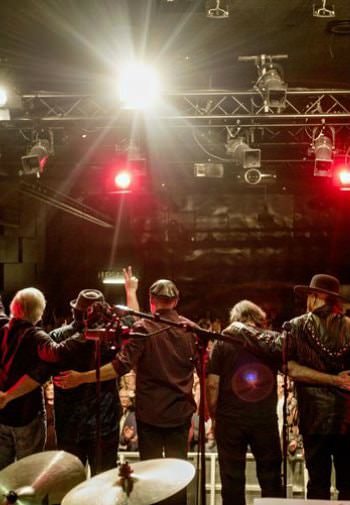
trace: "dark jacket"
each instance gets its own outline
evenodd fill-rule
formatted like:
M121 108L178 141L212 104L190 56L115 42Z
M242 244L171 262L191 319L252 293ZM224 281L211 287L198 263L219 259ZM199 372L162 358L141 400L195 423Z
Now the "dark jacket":
M73 389L65 390L55 387L55 400L54 404L55 416L55 422L58 444L65 443L78 443L83 440L88 440L96 437L96 413L97 409L96 390L96 384L83 384ZM93 341L85 339L81 325L74 321L72 323L52 331L50 335L60 349L65 349L65 353L60 364L60 369L73 369L79 371L87 371L95 368L95 346ZM100 413L101 435L106 436L116 431L118 426L120 404L116 381L112 380L101 382ZM111 362L116 352L111 350L106 345L102 344L101 349L101 365ZM53 357L51 351L46 349L47 357ZM46 357L42 353L42 358Z
M136 367L136 419L148 424L161 427L174 427L182 425L189 421L196 408L192 393L193 379L196 352L194 335L182 328L172 327L166 329L166 324L142 319L134 324L133 330L137 332L151 333L165 327L165 331L156 335L143 338L132 338L117 355L113 363L117 373L121 376ZM185 322L175 310L159 310L160 315L175 322Z
M289 345L288 358L296 361L301 364L325 373L336 374L350 368L350 320L341 314L335 314L329 317L329 313L326 308L311 313L305 314L291 321L292 327ZM350 433L350 393L346 392L334 387L309 385L301 382L296 382L296 386L299 414L299 426L302 434L333 434Z
M14 318L9 321L7 317L8 322L0 329L0 390L6 391L11 387L24 375L28 375L38 382L43 383L49 378L51 367L40 362L38 355L38 350L49 337L44 331L39 328L33 326L30 322ZM42 388L36 388L35 390L11 402L2 410L0 410L0 423L11 426L24 426L30 423L37 416L45 412ZM2 318L2 323L6 322L6 318Z
M331 307L325 306L310 313L308 313L291 320L291 328L287 338L287 359L296 361L302 365L330 374L337 374L342 371L350 369L350 320L342 314L333 314ZM350 394L337 388L324 385L318 386L297 381L296 386L299 414L299 427L302 434L335 434L350 433ZM236 329L235 337L240 336L246 347L256 353L260 353L282 366L282 349L284 338L281 334L267 331L263 332L255 331L246 328L242 325Z

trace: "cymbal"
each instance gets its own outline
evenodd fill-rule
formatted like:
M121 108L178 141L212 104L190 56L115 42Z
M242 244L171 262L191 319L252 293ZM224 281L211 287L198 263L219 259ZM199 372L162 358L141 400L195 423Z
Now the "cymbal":
M132 472L131 476L132 482L131 490L128 497L124 491L119 473L119 468L107 471L98 475L74 488L63 498L62 505L114 505L150 505L169 497L176 493L185 487L191 482L195 473L194 466L189 462L182 460L170 458L156 459L133 463L131 467Z
M62 498L74 487L86 479L85 469L80 460L75 456L69 453L62 451L46 451L25 457L10 465L0 471L0 504L15 503L18 496L18 503L25 505L29 504L34 505L41 504L46 496L49 504L56 504L61 503Z

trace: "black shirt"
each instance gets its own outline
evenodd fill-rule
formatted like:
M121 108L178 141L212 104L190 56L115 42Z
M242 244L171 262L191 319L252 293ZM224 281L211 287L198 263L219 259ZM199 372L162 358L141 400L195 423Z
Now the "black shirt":
M276 385L276 376L277 370L269 363L255 356L241 346L233 345L226 342L216 341L214 345L210 359L207 366L207 373L220 376L219 389L216 412L216 416L232 417L236 420L259 420L276 417L277 392Z
M43 330L35 327L28 321L13 318L0 329L0 390L6 391L16 383L22 376L27 374L33 379L41 383L45 382L50 375L50 368L46 365L40 362L37 351L39 345L44 341L49 338ZM38 415L45 412L42 388L36 388L35 390L9 403L4 409L0 410L0 423L10 426L24 426L30 423ZM9 318L3 318L0 320L4 323Z
M149 337L131 339L117 355L113 363L117 373L121 376L136 366L136 418L145 423L161 427L176 427L184 424L190 419L196 408L192 392L195 363L195 338L193 334L180 327L171 327L163 332ZM166 324L142 319L133 326L134 332L151 333L167 326ZM158 310L161 316L175 322L187 322L174 310L164 310Z
M83 384L73 389L65 390L55 387L55 422L58 442L77 443L83 440L91 439L96 436L96 384ZM95 346L93 341L86 340L83 334L81 325L74 320L72 323L54 330L50 334L51 338L62 347L66 348L64 359L60 364L61 369L73 369L79 371L87 371L95 368ZM100 416L102 436L109 435L117 430L119 417L119 397L115 380L101 382ZM116 352L111 350L106 345L102 344L101 349L101 365L111 362Z

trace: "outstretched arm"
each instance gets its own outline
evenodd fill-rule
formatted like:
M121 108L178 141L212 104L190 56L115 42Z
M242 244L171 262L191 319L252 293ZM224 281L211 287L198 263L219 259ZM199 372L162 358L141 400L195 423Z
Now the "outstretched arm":
M61 372L59 376L54 377L53 381L55 385L63 389L69 389L74 388L82 384L87 383L92 383L96 382L96 370L92 370L84 372L79 372L72 370ZM106 381L117 378L117 373L111 362L100 368L100 381Z
M229 327L224 330L224 334L241 338L243 347L262 359L267 359L271 362L276 364L282 370L282 352L283 342L281 334L275 332L260 330L256 328L249 327L240 323L232 323ZM328 385L350 390L350 376L348 372L342 372L337 375L335 375L319 371L301 364L294 360L289 360L287 373L292 380L317 385Z
M327 385L339 387L345 389L350 390L350 378L349 371L344 371L337 375L334 375L322 372L316 370L302 365L294 361L288 361L288 374L291 379L295 381L304 382L311 384L320 385Z

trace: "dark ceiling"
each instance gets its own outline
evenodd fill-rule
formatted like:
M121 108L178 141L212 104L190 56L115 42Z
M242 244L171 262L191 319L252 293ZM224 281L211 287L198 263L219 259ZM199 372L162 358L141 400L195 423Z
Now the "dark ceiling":
M285 80L290 88L350 88L350 0L334 0L336 18L328 19L312 17L313 4L323 0L224 0L231 7L228 19L208 19L205 14L205 0L0 0L0 54L3 70L21 93L54 92L107 94L115 84L118 66L124 61L137 56L158 66L167 90L216 88L249 90L257 78L254 64L237 62L241 55L285 54L289 57L282 62ZM66 192L74 185L74 178L81 181L81 170L93 170L115 151L115 145L126 145L134 130L132 126L117 125L117 131L102 133L87 122L72 122L55 131L55 156L49 157L44 177L65 180L71 175L71 182L63 187ZM162 125L156 132L140 128L139 143L152 168L157 186L162 187L172 178L177 190L193 191L193 161L206 161L208 157L189 129L166 130ZM310 133L304 123L300 136L276 138L262 129L255 132L255 147L262 147L262 164L272 174L277 173L277 183L267 191L286 191L292 186L294 191L309 192L325 182L313 179L313 160L309 153ZM41 127L39 114L36 122L27 129L0 128L1 171L16 176L20 159L31 140L31 128ZM210 151L226 158L225 147L226 130L218 131L205 129L197 132L197 137ZM234 188L224 180L202 186L196 181L197 192L206 189L243 191L239 185ZM343 154L347 151L349 128L344 128L335 139ZM88 136L82 139L82 131L88 131ZM92 183L86 179L85 187Z
M348 87L350 79L349 23L339 36L330 30L329 23L350 19L350 4L348 0L336 0L336 18L331 20L312 17L313 0L230 0L231 12L229 19L213 20L204 15L204 1L182 0L54 0L2 0L0 7L1 30L0 35L0 56L6 59L22 91L72 89L83 91L87 87L97 87L112 77L119 62L133 53L154 60L167 76L169 87L185 86L190 88L214 86L249 87L255 76L254 66L236 62L239 55L264 54L288 54L289 58L284 64L286 79L291 86L328 87Z
M336 18L331 20L312 17L313 0L229 0L231 11L229 19L213 20L204 15L204 0L0 0L0 55L3 69L21 93L42 92L104 93L113 84L119 63L135 56L154 63L159 67L168 90L218 88L249 89L256 79L255 65L237 62L240 55L287 54L289 58L282 62L288 87L331 88L350 88L350 0L335 0ZM137 195L127 201L124 210L128 215L123 225L130 235L120 233L120 241L126 246L125 258L134 257L144 268L144 277L151 282L155 275L173 276L190 286L188 293L199 293L198 282L207 296L207 305L215 305L209 295L216 289L217 304L222 304L222 296L230 297L231 283L256 281L250 289L255 292L260 281L282 281L305 280L318 269L345 276L350 248L347 216L350 205L322 190L314 196L315 190L326 181L312 177L312 166L285 163L279 166L278 184L254 189L226 181L190 181L188 175L193 168L193 161L208 157L198 148L188 130L172 129L162 136L162 124L159 132L142 132L141 143L155 170L154 180L161 192L155 199ZM119 215L123 202L113 200L114 211L103 196L91 194L97 185L91 185L84 171L89 164L90 175L118 143L131 133L127 128L118 133L97 131L88 124L72 122L55 132L56 153L49 158L42 183L57 178L59 189L108 214ZM95 228L65 214L55 214L48 227L49 259L56 268L52 291L56 292L64 271L68 280L76 274L74 289L80 289L83 277L87 281L104 262L116 245L121 219L117 218L115 236L108 230ZM29 131L7 128L0 128L1 175L9 174L10 165L18 173L19 160L31 139ZM279 147L280 158L306 157L309 139L303 130L301 138ZM212 145L225 142L215 132L210 132ZM74 263L67 256L80 259L78 274ZM85 188L83 194L75 188L78 180ZM262 151L263 169L267 155ZM82 139L82 131L88 131L88 136Z

